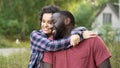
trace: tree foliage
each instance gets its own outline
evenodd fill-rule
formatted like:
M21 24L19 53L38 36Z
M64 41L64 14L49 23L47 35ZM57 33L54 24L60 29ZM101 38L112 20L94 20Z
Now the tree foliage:
M97 6L93 5L92 2L94 0L0 0L0 34L2 34L8 36L14 37L15 35L15 38L25 39L26 36L30 36L29 35L34 29L38 29L40 28L39 23L39 14L40 10L43 6L50 5L56 5L63 9L64 10L68 10L72 12L75 17L76 21L76 26L84 26L88 28L90 28L91 23L94 17L96 10L99 9L100 6L104 4L104 3L110 1L108 2L113 2L113 1L115 2L119 0L96 0L98 4Z
M17 35L19 38L24 39L25 39L25 35L31 34L30 33L31 31L35 29L37 29L40 27L38 26L39 24L38 20L39 22L38 16L39 18L39 11L41 7L43 7L46 2L45 2L42 0L34 0L36 1L32 0L1 0L0 5L0 10L1 8L0 13L1 13L0 18L1 18L0 20L0 24L3 24L1 25L0 25L1 27L1 34L7 34L8 36L12 36ZM19 30L18 30L14 30L16 29L19 28ZM18 33L17 31L18 31L20 32ZM15 24L17 23L18 25ZM14 29L12 29L13 27ZM17 27L14 27L15 26Z

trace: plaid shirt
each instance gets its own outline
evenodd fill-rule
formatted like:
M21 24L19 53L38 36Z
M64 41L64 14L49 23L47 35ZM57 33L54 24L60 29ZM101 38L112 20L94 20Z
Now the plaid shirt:
M70 42L70 37L68 37L58 40L50 40L46 38L48 38L47 35L46 35L41 31L43 30L36 30L32 32L30 36L30 42L31 52L30 61L28 67L29 68L40 68L40 64L42 60L43 56L43 52L50 51L55 51L68 48L71 47ZM86 30L87 29L83 27L79 27L79 28L72 30L71 34L77 34L81 35L82 31Z

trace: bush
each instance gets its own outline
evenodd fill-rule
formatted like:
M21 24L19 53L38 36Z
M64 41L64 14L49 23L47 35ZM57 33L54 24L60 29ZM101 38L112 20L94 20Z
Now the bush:
M109 45L109 48L112 54L112 56L110 60L111 60L111 62L112 68L120 68L120 45L119 47L120 41L119 43L111 42L114 43L110 45L112 46Z
M4 20L0 20L0 28L1 28L0 32L1 34L7 36L5 37L10 36L8 37L12 36L14 38L16 36L18 36L21 31L21 24L16 20L6 20L2 19Z
M113 30L110 25L105 25L103 26L99 29L99 31L100 35L105 42L107 46L108 46L110 51L112 54L112 56L110 60L111 60L111 62L112 68L120 68L120 45L119 47L120 43L120 40L115 38L119 37L119 35L117 35L119 31L120 30Z

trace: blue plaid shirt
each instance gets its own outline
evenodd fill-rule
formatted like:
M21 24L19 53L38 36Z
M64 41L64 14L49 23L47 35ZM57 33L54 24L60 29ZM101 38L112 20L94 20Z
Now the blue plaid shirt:
M30 35L30 42L31 52L30 61L28 67L29 68L40 68L40 64L42 60L43 56L43 52L50 51L55 51L68 48L71 47L70 42L70 37L68 37L58 40L50 40L46 38L48 38L47 35L46 35L41 31L43 30L37 30L33 31ZM80 28L77 28L73 30L72 30L71 34L77 34L81 35L82 31L83 31L87 29L83 27L78 27Z

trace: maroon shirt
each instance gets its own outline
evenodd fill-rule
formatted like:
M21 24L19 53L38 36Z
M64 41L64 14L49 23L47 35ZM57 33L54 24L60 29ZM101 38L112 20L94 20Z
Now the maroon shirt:
M66 50L54 52L53 54L49 52L49 53L44 54L44 58L43 61L46 62L53 64L53 68L62 68L60 67L65 68L97 68L102 62L108 58L112 57L111 56L111 55L103 41L97 36L98 37L88 39L83 41L84 42L80 42L78 46L74 47L71 48Z

